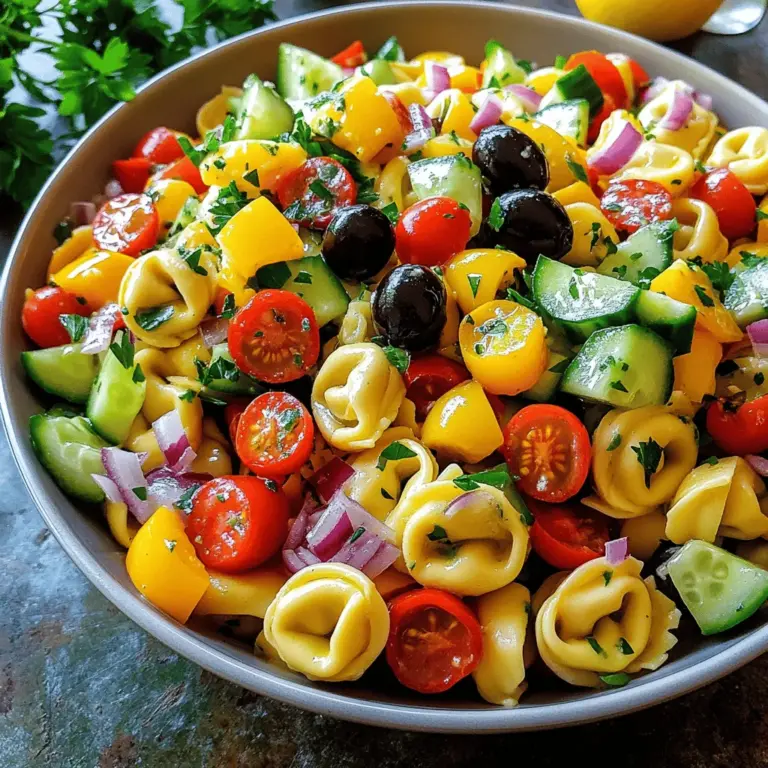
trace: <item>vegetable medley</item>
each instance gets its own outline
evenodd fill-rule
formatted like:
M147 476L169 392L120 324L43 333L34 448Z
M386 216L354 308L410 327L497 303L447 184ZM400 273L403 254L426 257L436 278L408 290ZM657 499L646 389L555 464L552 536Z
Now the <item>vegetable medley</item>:
M29 378L60 402L30 419L31 445L64 493L101 506L137 591L177 621L208 615L225 634L256 643L256 652L316 681L356 681L379 658L403 686L426 695L445 691L470 674L487 702L512 707L545 667L566 684L591 688L622 686L667 661L681 618L707 635L728 630L754 614L768 595L768 283L768 135L768 128L721 128L710 98L681 80L653 79L629 56L584 51L537 69L492 40L478 69L452 53L427 52L409 61L393 37L370 59L359 40L330 60L289 44L281 44L275 86L252 74L241 88L227 87L199 109L195 137L161 126L144 135L130 157L113 162L114 177L97 203L77 203L60 227L45 286L28 292L21 323L38 349L21 354Z

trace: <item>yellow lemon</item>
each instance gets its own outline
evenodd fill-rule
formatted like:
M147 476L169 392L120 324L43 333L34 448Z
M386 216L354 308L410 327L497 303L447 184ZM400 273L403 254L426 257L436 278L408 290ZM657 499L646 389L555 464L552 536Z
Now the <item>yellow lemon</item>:
M700 29L721 4L724 0L677 0L671 3L667 0L576 0L576 4L584 17L592 21L631 32L658 42L677 40L692 34Z

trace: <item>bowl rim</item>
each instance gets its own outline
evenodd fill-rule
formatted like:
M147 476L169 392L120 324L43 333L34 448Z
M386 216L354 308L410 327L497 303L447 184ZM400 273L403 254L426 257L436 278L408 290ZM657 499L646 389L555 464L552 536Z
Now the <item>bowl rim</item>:
M634 712L681 696L729 674L768 650L768 622L706 660L655 679L644 679L640 685L596 693L586 698L508 709L433 708L427 705L394 703L361 699L279 676L248 665L218 649L212 649L195 636L183 632L175 622L135 595L100 566L95 554L79 541L42 485L43 469L26 450L29 435L11 409L8 376L0 376L0 413L13 456L26 487L44 521L66 553L89 580L118 609L160 642L212 673L231 682L302 709L358 723L414 731L454 733L488 733L539 730L591 722ZM157 87L177 70L210 56L215 56L220 49L276 29L287 28L315 19L354 13L366 13L384 7L442 6L453 7L470 6L501 12L587 27L619 46L626 39L663 65L682 61L747 102L768 111L768 105L744 87L699 62L631 34L560 13L481 0L397 0L393 2L365 2L292 17L249 31L198 53L156 75L138 89L138 93ZM33 223L42 202L64 168L125 105L119 104L103 116L74 146L49 177L27 212L13 241L0 280L0 297L4 297L28 230ZM0 345L7 343L8 301L0 305Z

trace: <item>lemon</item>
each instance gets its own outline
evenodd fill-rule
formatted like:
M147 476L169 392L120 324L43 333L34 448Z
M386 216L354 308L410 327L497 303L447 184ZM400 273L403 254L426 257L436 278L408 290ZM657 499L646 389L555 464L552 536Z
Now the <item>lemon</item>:
M583 16L591 21L614 27L660 42L677 40L692 34L700 29L723 2L723 0L634 0L576 0L576 4Z

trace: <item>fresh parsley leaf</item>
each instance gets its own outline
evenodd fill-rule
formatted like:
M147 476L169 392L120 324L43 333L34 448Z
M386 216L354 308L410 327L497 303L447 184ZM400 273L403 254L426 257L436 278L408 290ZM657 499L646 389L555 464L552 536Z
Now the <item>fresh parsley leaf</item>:
M285 432L290 432L295 429L302 417L302 412L297 408L288 408L277 415L277 423L281 430Z
M570 155L566 155L566 163L573 176L579 181L588 184L588 179L587 172L581 164L573 160Z
M448 539L447 533L443 527L437 524L435 524L432 531L428 535L427 533L427 538L431 541L442 541Z
M615 390L623 392L629 392L621 380L617 380L610 382L610 387Z
M716 466L719 462L718 458L714 456L710 456L705 460L701 463L712 466Z
M209 214L211 218L210 230L213 235L217 235L234 215L247 205L249 201L245 192L241 192L237 187L234 180L225 187L219 190L216 200L212 204L209 209Z
M391 365L395 367L401 375L405 374L410 364L410 354L407 350L392 346L393 345L388 345L383 348L384 352Z
M258 171L257 169L254 169L244 174L243 179L249 183L256 187L260 187L260 181Z
M495 232L499 232L504 223L505 216L499 198L496 198L492 204L487 221L490 228Z
M77 314L60 314L58 320L67 331L72 342L76 343L80 341L88 330L89 324L88 318Z
M580 293L578 285L578 277L575 275L571 277L569 282L568 289L570 295L574 300L578 300L580 296Z
M182 247L177 248L177 252L179 256L193 272L202 276L207 276L208 272L204 267L200 266L200 261L203 251L203 245L193 250Z
M585 638L592 649L595 653L601 656L607 656L607 654L594 636L590 635Z
M699 285L695 285L694 289L699 299L704 307L715 307L714 300L707 293L704 287Z
M387 61L405 61L405 54L396 37L392 36L383 44L376 54L375 58Z
M222 306L222 310L218 317L229 319L233 318L235 313L235 298L233 293L228 293L225 297Z
M592 233L590 245L590 249L594 248L598 242L601 236L601 224L598 222L593 222L591 225L591 231Z
M729 265L724 261L703 262L703 260L699 259L697 265L707 276L710 280L714 289L718 291L721 298L732 284L735 279L735 275L731 273Z
M266 288L279 289L283 287L291 277L291 272L286 262L280 262L268 265L258 270L257 277L258 287L262 289Z
M756 211L756 221L759 222L768 219L768 212L762 210L758 208Z
M132 488L132 491L135 496L142 501L146 501L148 497L148 490L146 486L140 486L138 487Z
M609 585L613 575L612 571L607 570L603 572L604 583L606 587Z
M333 195L320 178L318 178L309 183L309 190L311 191L325 203L327 204L332 202L334 198Z
M199 484L195 484L182 493L180 497L174 502L174 506L183 511L188 513L191 512L193 500L195 495L201 486Z
M396 203L393 201L380 209L383 214L388 218L393 225L397 224L399 217L399 211Z
M622 437L620 433L616 433L611 440L609 444L606 449L609 452L616 450L620 446L622 441Z
M663 454L663 449L652 437L647 441L642 441L636 446L630 446L636 455L638 462L642 465L644 473L646 487L650 489L650 484L652 476L657 470Z
M631 677L626 673L621 672L617 673L611 673L599 675L599 678L602 682L611 687L623 687L631 681Z
M185 154L195 166L200 166L208 153L205 148L199 149L193 145L187 137L182 135L178 137L178 142Z
M132 381L135 383L139 383L144 382L146 378L140 365L138 363L134 369L132 377Z
M129 334L124 331L120 331L115 337L115 341L111 343L109 348L112 353L126 370L130 368L134 365L134 355L135 349L133 344L131 343Z
M521 295L519 292L512 288L507 288L506 295L507 293L507 300L515 302L524 306L533 311L538 313L537 305L531 300ZM467 317L471 317L468 314Z
M179 394L179 399L186 402L192 402L198 393L194 389L189 389L180 395Z
M488 485L503 490L512 480L508 467L504 463L491 469L472 474L461 475L453 480L454 485L460 489L466 491L476 490L482 484Z
M473 297L476 297L482 277L482 274L468 274L467 277Z
M309 272L305 271L299 271L293 279L293 283L304 284L312 284L312 276Z
M634 651L632 647L624 637L620 637L616 645L617 649L624 655L633 655Z
M136 313L134 318L137 324L145 331L151 331L156 329L169 320L174 314L174 307L171 305L163 305L155 307Z
M620 265L612 268L612 272L615 273L618 279L623 279L626 277L627 269L627 265Z
M382 472L388 461L394 461L416 457L416 453L405 445L398 441L394 441L383 450L380 455L376 467Z
M388 500L394 500L394 498L386 489L382 488L381 487L380 492L382 497Z
M362 526L359 526L353 533L349 538L347 543L352 544L364 534L366 529Z

